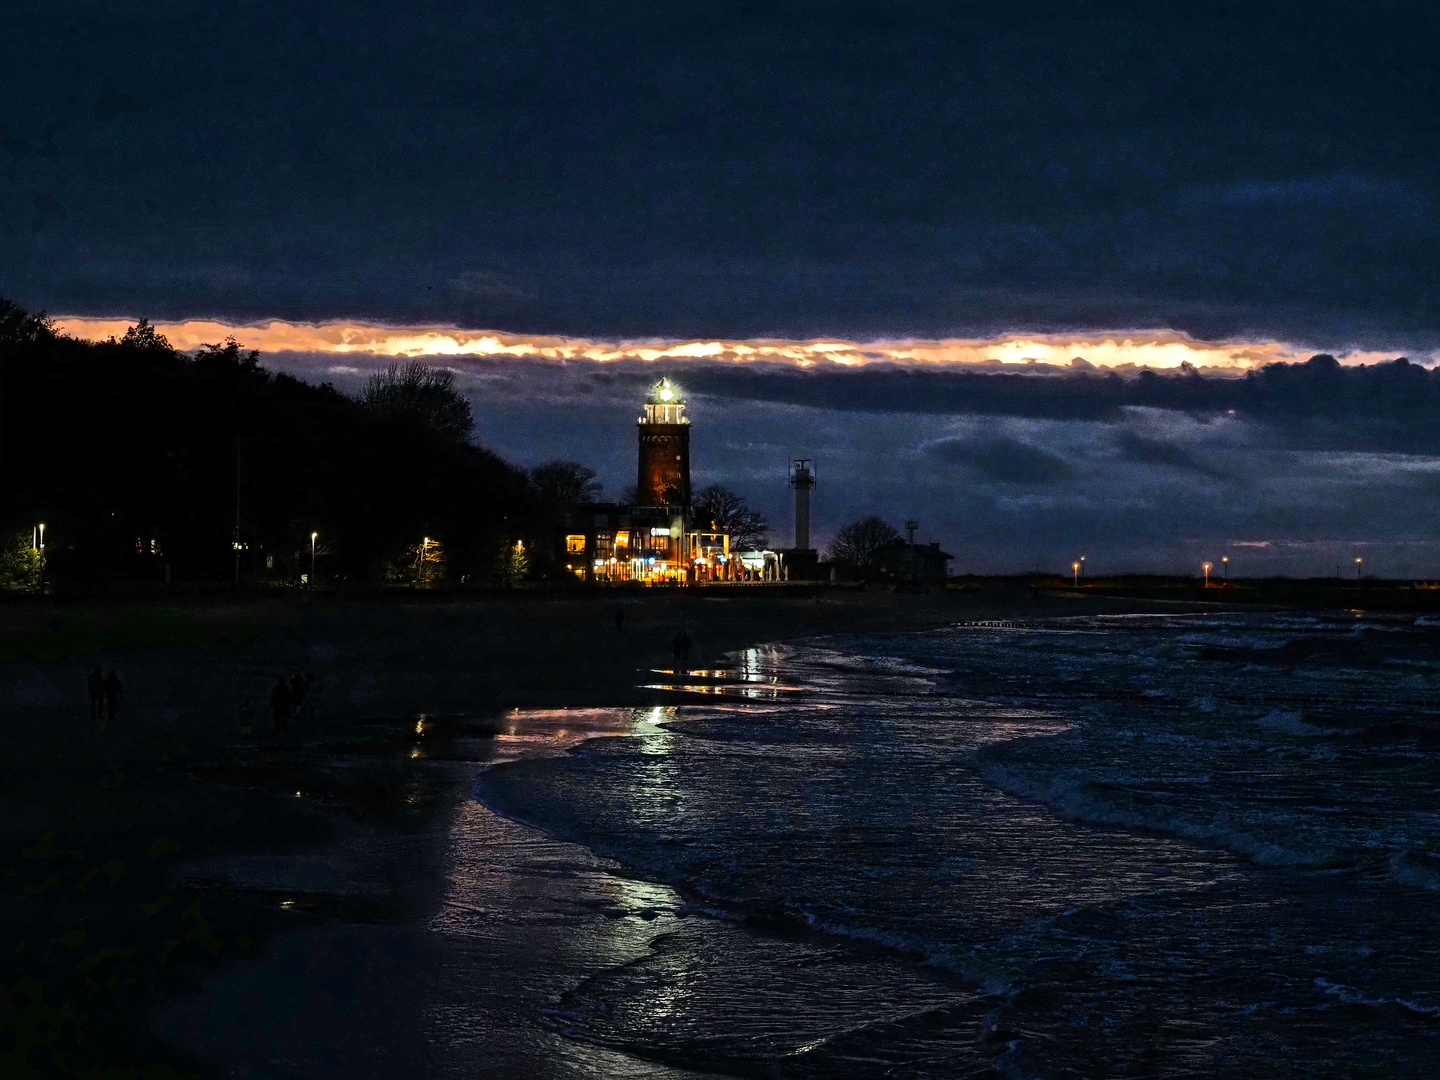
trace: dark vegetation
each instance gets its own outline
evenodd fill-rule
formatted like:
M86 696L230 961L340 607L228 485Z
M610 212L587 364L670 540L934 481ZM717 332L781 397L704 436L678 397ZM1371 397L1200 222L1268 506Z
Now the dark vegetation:
M873 572L877 558L883 549L901 540L900 532L875 514L839 529L826 551L830 560L862 572Z
M450 579L485 581L499 553L542 527L524 473L466 441L472 426L468 407L443 374L403 367L373 379L361 401L266 370L234 340L202 348L194 357L176 351L143 320L117 341L87 342L60 335L43 319L0 299L0 535L7 537L46 523L46 576L61 581L157 580L230 581L235 575L237 476L241 580L289 581L310 570L312 532L320 581L377 581L427 537L443 551Z
M695 494L693 502L697 526L730 532L730 549L737 551L762 549L766 546L768 539L768 522L760 511L751 508L741 495L719 484L711 484Z

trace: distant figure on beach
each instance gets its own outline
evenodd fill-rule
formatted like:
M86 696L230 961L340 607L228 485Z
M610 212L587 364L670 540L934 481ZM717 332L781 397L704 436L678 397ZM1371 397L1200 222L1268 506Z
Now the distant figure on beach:
M615 627L618 632L622 631L625 617L624 608L617 608L615 614Z
M116 719L119 701L123 698L123 686L115 670L111 669L103 684L105 704L105 719L112 721Z
M105 706L105 682L101 668L97 666L88 677L87 684L90 701L92 719L97 721L106 719Z
M240 734L243 739L249 740L253 733L253 708L248 698L241 704L240 715Z
M302 708L305 702L308 688L298 673L291 677L289 684L290 702L293 714L298 720L302 715Z
M674 656L677 668L676 674L679 674L681 669L688 668L689 656L691 641L686 631L682 628L677 634L673 643Z
M283 732L287 730L291 704L290 688L282 674L278 679L276 684L271 693L271 707L273 713L275 732Z

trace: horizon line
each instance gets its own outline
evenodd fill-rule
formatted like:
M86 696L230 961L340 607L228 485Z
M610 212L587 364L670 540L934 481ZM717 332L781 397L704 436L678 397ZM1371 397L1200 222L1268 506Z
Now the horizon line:
M704 361L735 364L778 363L806 369L818 366L860 367L879 362L912 366L1032 367L1177 370L1185 364L1217 374L1242 374L1273 363L1299 363L1324 350L1272 340L1202 340L1174 330L1121 330L1064 334L1010 334L987 338L891 338L864 342L833 338L659 338L605 339L467 329L440 324L398 325L341 320L314 322L264 320L248 323L193 319L150 323L178 349L187 352L232 336L245 348L267 353L301 353L413 359L446 357L484 359L614 362ZM118 337L141 320L62 315L51 320L60 333L92 340ZM1354 348L1331 354L1348 367L1394 360L1401 353ZM1440 349L1408 358L1427 368L1440 362Z

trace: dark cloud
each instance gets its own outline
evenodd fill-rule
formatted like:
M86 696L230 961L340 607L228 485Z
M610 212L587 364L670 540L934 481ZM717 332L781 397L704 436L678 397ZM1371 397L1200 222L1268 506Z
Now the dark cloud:
M1226 475L1201 461L1190 450L1170 442L1149 438L1129 430L1122 430L1117 434L1116 445L1120 458L1141 464L1163 466L1179 470L1186 470L1217 478Z
M1295 448L1403 453L1440 453L1440 368L1428 369L1403 359L1367 365L1344 366L1322 353L1301 364L1274 364L1243 375L1141 369L1123 373L1033 365L1021 369L1000 365L935 368L876 363L857 368L807 369L767 364L556 361L533 359L497 361L452 357L444 362L465 373L479 392L503 400L564 401L579 395L629 407L662 375L678 382L692 398L722 403L803 407L821 413L891 414L924 417L1009 417L1040 421L1078 421L1118 425L1138 409L1180 414L1202 424L1230 417L1274 431L1273 438ZM1204 472L1213 467L1144 434L1112 444L1107 451L1137 462ZM333 354L289 358L280 362L316 373L337 362ZM343 362L382 365L389 361L351 357Z
M1440 279L1433 11L1424 5L1327 3L1202 6L1054 5L1044 10L926 0L606 5L366 0L250 5L166 4L135 17L68 0L10 3L0 47L0 102L16 146L39 147L56 115L78 117L48 160L30 152L14 170L21 200L0 205L0 279L24 303L72 312L437 322L596 336L899 336L1169 326L1207 337L1257 333L1324 347L1418 348L1435 343ZM31 236L24 207L44 189L73 209L64 223ZM477 266L511 287L453 287ZM223 281L183 270L220 262L245 270ZM164 228L131 210L149 200L166 208Z
M970 468L986 479L1003 483L1039 486L1054 484L1072 476L1072 469L1057 455L1020 441L1008 438L946 438L926 444L921 448L926 457L940 464Z
M96 122L107 123L128 112L148 112L148 105L129 94L119 90L106 78L99 96L93 104L93 114Z
M1134 408L1174 411L1200 418L1236 415L1253 422L1284 427L1295 444L1312 448L1417 451L1440 449L1440 369L1430 370L1402 359L1378 364L1343 367L1324 354L1302 364L1274 364L1243 376L1205 375L1194 371L1105 373L1035 365L1013 374L998 365L985 370L878 365L825 371L774 366L689 363L662 368L641 364L554 366L556 385L590 382L603 392L633 396L663 373L678 381L692 394L731 400L777 403L830 411L899 413L936 416L1009 416L1036 419L1118 422ZM1152 463L1180 465L1179 458L1166 459L1135 444L1125 447L1131 454L1150 453Z

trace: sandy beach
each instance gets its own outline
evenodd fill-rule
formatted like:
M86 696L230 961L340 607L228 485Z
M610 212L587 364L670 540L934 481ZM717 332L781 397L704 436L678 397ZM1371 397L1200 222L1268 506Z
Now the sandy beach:
M5 611L3 642L5 793L3 797L6 1001L24 1035L0 1050L12 1076L134 1067L162 1075L391 1076L423 1059L433 1075L531 1075L538 1054L548 1075L679 1076L673 1069L574 1045L557 1030L495 1042L493 1025L476 1027L475 1061L433 1062L437 1045L456 1055L464 1039L435 1040L426 1031L456 1024L419 1005L466 999L500 1017L525 994L538 1009L592 964L611 963L628 948L625 926L675 918L683 902L661 885L639 885L593 854L499 817L470 799L469 780L484 763L518 754L557 754L582 737L634 723L635 709L676 700L663 686L678 629L690 635L692 669L745 646L844 632L919 630L955 622L1127 610L1143 604L1010 593L819 592L797 596L711 597L657 591L643 594L350 606L270 601L222 605L13 607ZM481 963L445 935L454 824L467 816L466 837L486 836L494 871L471 892L498 913ZM283 734L273 731L266 703L276 677L312 673L312 697ZM95 666L116 670L126 687L116 721L91 721L84 676ZM239 717L247 700L255 718L252 738L239 736ZM464 981L465 993L433 991L445 979Z

